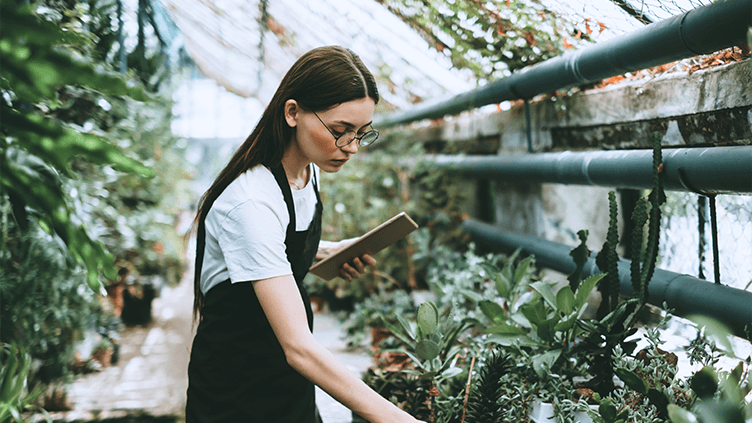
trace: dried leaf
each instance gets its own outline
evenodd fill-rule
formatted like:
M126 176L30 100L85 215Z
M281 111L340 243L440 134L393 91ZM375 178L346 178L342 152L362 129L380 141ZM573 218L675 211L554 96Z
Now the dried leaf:
M536 41L533 34L531 32L527 32L524 37L527 43L528 47L532 47L536 45Z

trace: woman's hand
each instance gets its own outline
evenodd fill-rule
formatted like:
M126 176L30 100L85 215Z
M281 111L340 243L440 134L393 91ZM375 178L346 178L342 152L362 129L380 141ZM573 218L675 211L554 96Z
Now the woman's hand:
M352 261L343 265L340 270L340 276L347 281L351 281L359 277L365 273L367 267L372 267L376 265L376 261L370 254L364 254L363 256L354 258Z

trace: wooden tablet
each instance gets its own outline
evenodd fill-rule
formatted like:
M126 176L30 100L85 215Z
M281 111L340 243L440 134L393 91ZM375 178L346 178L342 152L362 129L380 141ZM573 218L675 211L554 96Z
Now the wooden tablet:
M395 216L362 236L353 242L317 263L310 268L309 272L327 281L339 276L340 269L342 265L356 257L360 257L364 254L368 254L372 255L382 250L415 230L419 227L404 211Z

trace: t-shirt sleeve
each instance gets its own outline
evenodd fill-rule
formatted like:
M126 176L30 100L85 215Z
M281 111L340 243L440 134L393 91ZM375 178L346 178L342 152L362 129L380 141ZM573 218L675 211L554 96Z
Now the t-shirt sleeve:
M231 282L251 281L292 274L291 267L286 256L286 248L284 242L286 235L286 229L278 213L269 205L263 202L253 201L245 201L231 210L222 222L218 241L225 259Z

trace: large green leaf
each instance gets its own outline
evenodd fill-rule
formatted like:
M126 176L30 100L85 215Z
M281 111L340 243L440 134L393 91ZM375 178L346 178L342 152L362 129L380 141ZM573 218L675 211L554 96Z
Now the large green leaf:
M3 65L0 69L0 81L7 81L4 88L13 90L20 100L36 103L44 99L50 99L55 97L56 90L65 85L75 85L84 86L107 95L120 96L127 96L140 101L145 101L151 99L142 87L135 86L122 75L97 68L94 63L74 54L72 50L66 48L62 43L74 41L76 37L69 31L64 31L55 24L34 16L30 6L16 5L4 0L0 5L0 14L2 21L0 36L0 61Z
M531 364L538 375L545 378L547 373L550 372L556 362L560 356L563 351L559 349L555 349L557 350L548 351L544 353L533 356L531 360Z
M597 275L593 275L585 279L579 286L576 291L574 307L577 309L581 309L585 304L590 294L596 285L606 274L599 274Z
M424 361L431 360L439 356L441 350L441 346L437 343L431 340L427 339L423 339L418 341L415 348L415 352L420 359Z
M697 423L698 421L697 417L689 411L675 404L669 404L668 407L668 414L669 418L672 423Z
M483 332L490 334L515 335L522 335L526 332L521 328L517 326L506 323L500 323L487 327Z
M63 127L50 120L38 115L30 113L22 113L3 107L3 114L2 127L8 134L17 139L19 147L34 155L38 156L64 174L70 174L69 164L72 159L79 157L98 165L111 165L114 169L127 173L133 173L148 177L154 176L154 171L137 161L128 157L108 140L104 138L90 134L82 133Z
M25 160L8 161L8 156L0 156L0 166L7 171L0 174L0 187L4 191L13 193L15 198L20 199L30 208L41 212L39 217L41 225L48 231L57 235L66 245L69 251L76 260L84 265L87 270L87 279L89 286L97 292L101 290L99 279L99 271L104 272L107 277L113 280L117 278L117 272L114 265L114 258L104 251L104 247L99 243L91 239L83 226L73 222L71 213L66 202L62 187L28 166L23 165L29 161Z
M574 310L575 302L575 298L574 294L569 286L564 286L557 292L556 297L556 306L558 310L566 315L570 314Z
M547 314L542 300L538 300L524 305L520 310L527 320L534 325L537 325L547 319Z
M425 302L419 306L417 314L417 323L424 336L434 333L438 327L438 322L439 316L438 309L434 303L430 302Z
M486 300L484 300L479 303L479 306L484 315L493 323L500 323L504 321L506 314L503 308L497 302Z
M500 272L496 274L496 280L495 285L498 295L503 298L507 298L511 290L511 283L507 277L502 273L504 272Z
M517 267L514 274L514 285L517 286L525 275L532 262L534 258L533 256L529 256L521 261Z
M539 281L529 285L532 288L538 292L549 305L549 306L556 310L557 308L556 300L550 283L545 281Z
M537 333L540 338L548 342L552 342L554 339L556 331L556 327L561 319L560 315L556 314L551 318L538 323L537 328Z
M640 377L632 371L622 368L616 368L615 373L629 388L634 390L641 394L646 395L650 387L649 383L644 379Z

